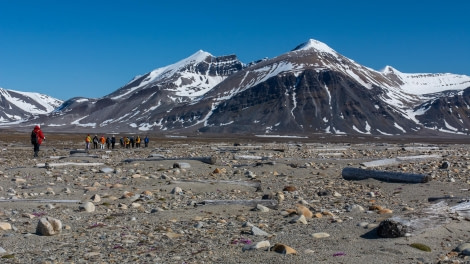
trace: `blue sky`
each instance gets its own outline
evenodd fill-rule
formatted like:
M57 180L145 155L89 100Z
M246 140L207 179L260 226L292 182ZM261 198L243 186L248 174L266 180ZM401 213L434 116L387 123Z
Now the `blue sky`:
M432 0L424 1L353 1L349 0L309 1L258 1L254 0L220 1L168 1L138 0L80 1L48 0L0 0L0 87L13 90L42 93L64 100L77 96L97 98L108 94L124 85L135 76L174 63L191 55L199 50L204 50L215 56L235 54L244 64L265 57L272 58L290 50L311 38L324 42L338 52L368 67L379 70L389 64L404 73L453 73L470 75L470 24L468 20L470 1L455 0L439 1Z

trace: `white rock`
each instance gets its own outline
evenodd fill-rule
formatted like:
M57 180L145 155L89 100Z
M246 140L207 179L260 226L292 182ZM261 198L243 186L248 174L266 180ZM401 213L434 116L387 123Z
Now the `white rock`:
M290 222L291 223L296 223L301 222L299 223L307 224L307 221L304 215L303 214L298 216L297 216L293 218Z
M248 245L245 245L242 249L242 251L251 250L253 250L263 248L269 247L271 246L270 242L266 240L267 241L262 241Z
M38 222L38 223L36 230L37 235L50 236L60 233L62 228L62 224L60 220L48 217L44 218L41 218Z
M174 187L172 191L171 190L171 194L180 194L184 191L179 187Z
M91 202L87 202L83 203L80 207L80 210L88 212L94 212L95 210L95 205Z
M318 232L320 233L315 233L311 235L312 237L317 238L326 238L330 236L328 233L322 232Z
M261 212L269 212L270 210L269 208L260 204L257 204L256 209L257 210Z
M92 196L91 199L93 202L97 202L96 203L101 201L101 199L99 195L97 194L96 194Z
M11 230L12 228L11 224L6 222L0 222L0 230Z

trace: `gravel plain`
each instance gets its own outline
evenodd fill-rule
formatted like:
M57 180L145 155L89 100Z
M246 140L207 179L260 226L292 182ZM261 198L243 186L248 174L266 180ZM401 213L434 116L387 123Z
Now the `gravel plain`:
M470 259L464 249L470 241L470 218L453 212L450 208L468 200L470 184L470 145L460 143L386 143L382 142L326 143L295 139L238 140L234 139L152 138L148 148L91 149L87 154L84 150L84 135L50 134L41 148L39 159L34 157L26 136L18 134L1 141L0 164L0 255L2 263L469 263ZM346 167L430 175L432 180L425 183L393 183L372 179L349 181L343 179L342 170ZM379 237L376 230L381 222L392 217L417 221L420 228L404 237L392 238ZM59 220L62 226L53 234L46 235L38 231L40 219ZM398 162L365 168L366 162L400 158ZM429 211L439 201L443 207L439 211ZM428 246L430 251L426 251L416 245ZM443 198L430 203L428 198Z

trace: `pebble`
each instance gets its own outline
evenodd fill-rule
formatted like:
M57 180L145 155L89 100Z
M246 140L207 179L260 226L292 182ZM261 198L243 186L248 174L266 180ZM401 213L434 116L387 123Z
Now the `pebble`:
M171 192L171 194L182 194L183 192L182 188L178 187L174 187Z
M270 211L271 210L267 207L263 205L259 204L257 204L256 209L258 211L263 212L265 213Z
M455 249L456 252L463 252L465 250L470 250L470 242L466 242L464 243L463 243L457 246Z
M249 250L253 250L263 248L270 247L271 245L269 241L265 240L266 241L261 241L251 244L243 245L245 246L241 249L244 251Z
M48 217L44 217L46 218L41 218L38 222L36 230L37 235L50 236L60 233L62 229L62 222L59 220L54 218Z
M94 194L91 198L92 202L93 202L97 203L101 201L101 197L97 194Z
M318 232L320 233L315 233L311 235L313 237L318 239L321 238L325 238L330 237L330 234L323 232Z
M257 227L253 226L252 225L251 230L252 235L259 236L268 236L270 235L266 232Z
M95 210L95 205L91 202L86 202L82 204L79 208L81 211L90 212L94 212Z
M313 217L313 213L306 207L302 205L298 204L296 206L296 210L297 214L305 216L305 218L309 219Z
M114 169L107 167L103 167L105 168L101 168L100 171L100 172L105 173L110 173L114 172Z
M9 230L13 229L12 228L11 224L6 222L0 222L0 230L5 230L3 231Z
M295 217L289 222L292 223L300 223L298 222L305 224L305 225L308 224L306 219L304 215L300 215Z
M269 250L286 255L289 254L297 254L297 251L291 247L288 246L283 244L277 243Z

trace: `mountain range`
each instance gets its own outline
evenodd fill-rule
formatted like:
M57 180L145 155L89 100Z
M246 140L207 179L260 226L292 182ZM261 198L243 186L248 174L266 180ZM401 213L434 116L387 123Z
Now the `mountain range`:
M421 73L415 74L403 73L388 65L381 71L370 69L340 54L322 42L311 39L290 51L273 58L244 64L234 55L216 57L207 52L199 51L185 59L134 78L128 83L110 94L100 98L72 98L63 102L44 95L17 92L1 89L0 105L3 111L1 118L2 126L29 127L33 124L40 124L55 131L71 131L117 133L121 132L150 133L197 134L205 133L263 135L293 135L304 136L313 134L394 136L399 135L466 135L470 125L470 76L447 73L429 74Z

